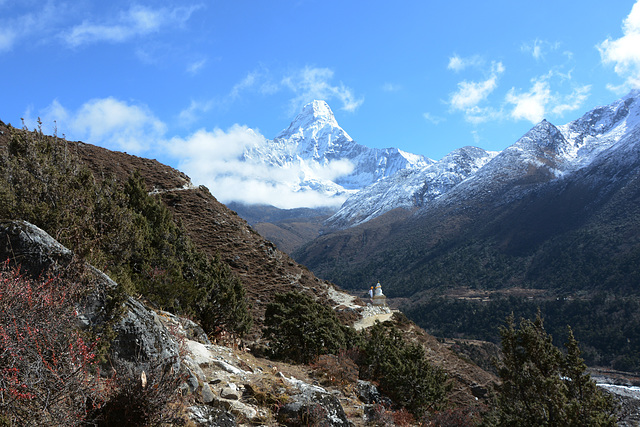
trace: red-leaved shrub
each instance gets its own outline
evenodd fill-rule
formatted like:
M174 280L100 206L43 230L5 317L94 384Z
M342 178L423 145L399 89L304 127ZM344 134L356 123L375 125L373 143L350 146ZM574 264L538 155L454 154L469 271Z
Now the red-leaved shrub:
M103 403L104 388L96 371L95 342L87 339L76 327L76 317L75 304L82 298L83 288L76 282L64 280L58 276L34 280L21 275L18 269L10 269L6 262L0 269L0 417L14 425L75 425L80 423L88 411Z

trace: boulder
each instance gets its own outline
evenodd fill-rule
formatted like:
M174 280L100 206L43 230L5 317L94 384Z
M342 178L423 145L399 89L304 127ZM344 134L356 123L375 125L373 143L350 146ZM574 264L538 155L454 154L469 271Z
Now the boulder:
M317 391L312 391L292 396L290 401L280 408L277 417L278 421L287 425L320 425L343 426L352 426L348 420L339 399L334 395Z
M125 314L113 328L116 336L112 343L111 348L113 356L121 361L139 365L178 363L179 347L167 329L159 319L156 313L143 305L132 297L127 297L125 304Z
M150 371L150 365L173 364L175 369L179 369L178 352L178 345L167 329L158 318L157 314L133 298L126 297L123 304L124 315L113 327L115 337L111 346L113 365L124 364L136 371ZM34 225L24 221L0 221L0 259L4 260L9 259L11 264L19 266L21 270L35 277L50 273L55 274L64 270L73 260L73 252L62 245L44 231ZM82 327L97 327L109 317L103 310L107 305L108 291L119 286L102 272L90 266L82 264L92 291L78 309L78 325Z
M65 266L70 263L73 257L73 253L54 239L43 230L25 221L0 221L0 261L9 259L12 265L20 266L21 271L29 273L33 277L37 277L53 268L60 266Z
M221 397L225 399L234 400L239 400L242 394L235 385L236 384L230 384L225 387L223 387L220 393Z
M380 393L375 385L368 381L358 380L357 391L358 397L364 404L369 405L381 404L388 407L392 405L392 401L388 398L380 394Z
M352 426L347 418L343 408L338 398L321 387L308 384L303 381L293 378L288 378L280 373L278 375L286 381L301 391L301 393L290 396L290 401L280 408L277 417L279 422L289 425L320 425L343 426Z
M235 416L225 410L219 408L206 405L197 405L189 408L191 421L192 420L199 425L204 426L229 427L234 427L237 425L235 421Z
M201 388L200 394L203 402L206 403L210 403L214 400L215 396L208 383L203 383L202 390Z
M381 396L376 386L368 381L358 380L357 390L358 396L361 401L366 404L370 404L379 403Z

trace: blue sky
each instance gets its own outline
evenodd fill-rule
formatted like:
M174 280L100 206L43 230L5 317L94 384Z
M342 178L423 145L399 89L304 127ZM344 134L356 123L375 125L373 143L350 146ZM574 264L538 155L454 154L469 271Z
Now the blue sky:
M195 156L223 157L230 146L246 144L246 138L272 138L286 127L304 104L314 99L327 100L342 127L362 145L381 148L392 147L438 159L453 149L472 144L490 150L505 149L542 118L562 125L596 106L609 103L640 86L640 4L629 0L604 1L523 1L503 0L439 2L429 1L265 0L123 2L0 0L0 81L0 119L19 127L23 117L30 128L40 116L46 130L52 131L55 119L58 135L160 160L180 169Z

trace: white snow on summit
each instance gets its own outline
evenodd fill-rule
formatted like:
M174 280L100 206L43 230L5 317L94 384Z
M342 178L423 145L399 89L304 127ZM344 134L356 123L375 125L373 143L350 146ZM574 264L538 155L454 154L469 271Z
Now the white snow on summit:
M295 192L317 192L330 199L338 206L350 195L369 185L404 169L425 166L434 162L423 156L412 154L393 148L383 150L366 147L355 142L338 124L327 102L316 100L304 106L303 110L292 122L289 127L281 132L272 140L260 141L244 151L243 158L248 164L260 164L298 172L287 176L285 181L280 180L278 184L285 185ZM279 177L274 175L274 180L278 181Z
M598 107L576 120L565 125L558 127L568 142L566 159L575 169L590 163L600 153L619 142L621 138L631 130L640 126L640 107L637 100L640 96L640 90L635 90L625 97L607 106Z
M470 199L478 203L485 197L501 193L501 197L493 202L504 204L519 198L539 185L555 180L569 178L574 173L592 164L603 156L609 155L624 156L625 148L638 143L640 134L640 92L635 91L626 97L607 106L596 108L578 119L563 126L557 127L545 120L535 126L515 143L501 152L485 165L441 197L435 200L428 208L433 208L440 204L452 205L465 207ZM630 148L626 152L634 152Z

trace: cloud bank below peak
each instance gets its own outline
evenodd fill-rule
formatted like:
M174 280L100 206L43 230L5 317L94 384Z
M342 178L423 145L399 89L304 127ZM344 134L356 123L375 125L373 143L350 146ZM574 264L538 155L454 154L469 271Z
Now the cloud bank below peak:
M350 162L342 160L321 164L313 164L302 161L294 162L283 167L245 158L244 153L253 147L267 144L269 140L258 131L244 125L235 124L225 130L218 128L211 130L202 128L185 136L167 136L168 126L145 105L127 102L111 97L100 99L92 99L75 110L66 108L56 100L41 112L39 118L43 124L43 131L100 146L109 149L142 156L171 159L173 165L190 176L194 184L207 186L214 196L224 203L234 201L250 204L267 204L286 209L300 207L339 207L349 195L339 186L314 192L313 188L325 185L322 181L330 181L352 172L353 166ZM31 111L26 111L24 120L27 127L34 128L38 125Z
M201 129L184 138L175 137L166 142L166 148L174 157L179 158L179 169L184 170L195 182L206 185L215 196L224 203L234 201L249 204L266 204L285 209L301 207L338 207L346 200L347 194L328 194L300 188L295 185L307 177L325 179L331 179L351 172L352 166L343 162L332 162L326 165L308 165L303 162L295 163L282 167L244 158L245 151L255 146L264 145L268 140L254 129L236 124L225 131L218 128L211 131Z

